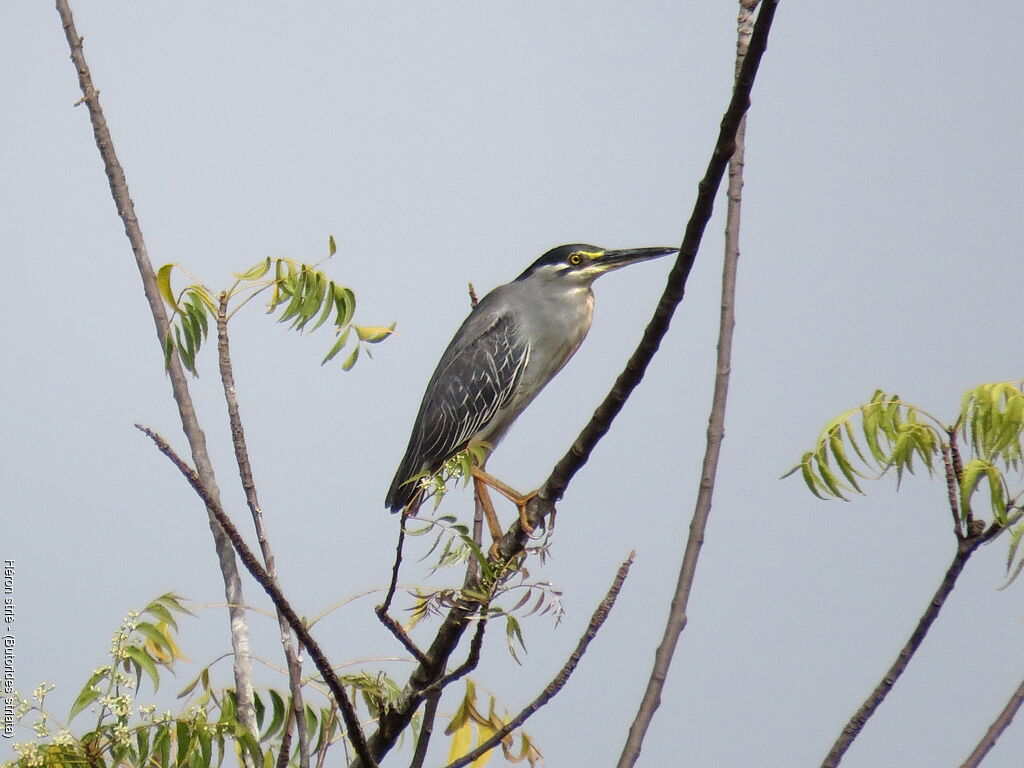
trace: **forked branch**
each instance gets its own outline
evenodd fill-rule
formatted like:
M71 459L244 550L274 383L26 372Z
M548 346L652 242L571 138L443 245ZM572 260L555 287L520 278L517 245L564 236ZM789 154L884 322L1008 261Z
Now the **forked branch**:
M608 592L595 611L576 648L558 674L534 700L487 739L470 752L448 764L445 768L462 768L496 747L507 736L522 725L529 717L546 704L559 693L575 670L593 639L602 626L614 605L635 556L632 551L619 568Z
M325 655L282 593L275 579L271 577L259 562L217 500L208 493L196 472L184 462L161 436L149 428L136 424L137 428L153 440L160 451L172 461L200 497L227 535L246 568L267 594L307 651L334 697L341 711L347 734L357 755L368 766L375 767L376 763L370 756L366 741L351 701Z
M105 170L114 202L134 254L146 298L155 324L162 357L166 347L168 322L143 235L130 194L125 174L116 154L113 143L84 54L82 38L78 35L68 0L56 0L56 7L64 30L83 96L81 101L88 109L96 142ZM239 720L253 733L258 733L253 702L251 658L241 581L231 546L214 517L210 516L209 522L224 583L230 621ZM167 369L182 425L198 475L213 500L219 501L219 493L204 434L197 417L183 369L177 356L171 355Z

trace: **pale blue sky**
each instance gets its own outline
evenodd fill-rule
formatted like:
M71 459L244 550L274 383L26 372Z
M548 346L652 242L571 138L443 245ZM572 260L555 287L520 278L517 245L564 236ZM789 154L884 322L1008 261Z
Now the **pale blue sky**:
M728 97L735 41L733 3L276 3L75 3L76 19L155 265L179 261L215 288L266 255L319 260L332 233L341 251L328 270L356 290L364 323L398 322L400 333L349 374L318 365L328 338L294 338L253 308L233 325L236 379L281 580L300 612L314 615L342 598L385 582L396 522L382 504L427 377L468 307L467 280L481 292L512 278L551 245L580 241L616 247L678 243ZM1020 3L805 3L783 0L756 88L750 122L732 397L718 490L681 646L640 765L817 766L843 724L894 657L939 581L954 546L941 481L910 477L898 495L887 479L850 504L817 502L796 479L778 481L829 418L884 387L941 414L954 413L962 390L983 381L1021 378L1019 298L1023 275ZM142 421L184 446L133 261L110 198L57 15L48 3L7 3L0 31L1 96L6 108L0 200L5 226L3 530L0 557L17 559L17 682L22 691L51 680L59 713L104 657L111 632L126 611L171 588L201 604L223 600L203 509L178 475L131 425ZM494 632L476 678L516 711L563 665L619 563L632 548L639 556L615 611L565 691L527 726L551 766L609 765L617 755L649 670L689 521L706 427L717 321L722 219L715 216L671 332L645 381L561 504L551 562L533 573L565 590L565 621L527 620L528 655L517 668ZM920 654L843 763L850 767L958 765L1024 675L1021 585L1000 593L1005 541L977 554ZM577 357L519 421L488 467L519 488L537 486L576 435L634 347L670 266L656 261L600 280L594 329ZM400 655L363 599L320 625L318 635L336 661ZM213 359L205 356L194 388L229 509L243 521ZM207 610L183 626L182 647L199 662L228 648L223 615ZM984 765L1019 765L1024 726L1014 725ZM276 660L272 622L254 618L256 637Z

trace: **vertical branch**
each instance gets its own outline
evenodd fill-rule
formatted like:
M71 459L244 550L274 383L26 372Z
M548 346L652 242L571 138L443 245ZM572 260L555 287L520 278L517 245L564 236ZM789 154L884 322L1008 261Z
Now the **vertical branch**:
M168 321L141 229L136 215L124 172L117 157L112 140L84 54L82 38L77 33L68 0L56 0L56 8L61 20L83 96L82 102L87 105L95 137L114 202L134 254L146 298L155 324L162 357L167 341ZM224 583L230 621L233 661L239 720L254 734L258 733L253 702L251 656L241 582L233 550L229 541L214 516L210 513L209 522ZM212 498L219 501L219 491L207 449L205 435L199 423L189 391L186 377L177 355L172 355L167 368L184 433L188 441L196 471Z
M951 443L942 445L942 452L944 471L947 487L948 500L954 524L954 532L958 540L964 539L964 525L960 514L958 496L959 476L956 474L953 463L951 449L954 434L950 432Z
M233 445L240 478L251 515L268 577L276 583L277 578L275 561L266 531L250 464L242 421L240 415L231 361L227 323L228 294L223 291L220 295L217 315L218 359L221 380L226 402ZM276 614L287 667L292 708L298 739L301 768L310 768L310 759L307 726L302 690L302 668L293 644L292 635L287 622L278 608ZM287 758L287 745L282 744L282 754Z
M706 446L697 498L675 591L661 642L658 646L648 684L618 761L618 768L628 768L637 762L647 730L661 701L661 692L668 674L678 640L687 623L687 605L710 513L721 445L724 435L724 422L731 365L731 353L735 316L734 310L737 266L739 254L739 238L744 159L744 144L746 121L745 115L737 127L734 151L729 161L729 180L717 363L712 404L707 432ZM741 0L738 27L736 74L738 79L748 47L753 25L753 11L760 0Z
M422 768L426 757L427 751L432 734L441 693L437 692L427 698L422 721L416 744L414 755L409 768Z
M990 726L981 740L960 768L977 768L994 745L1005 729L1009 726L1018 710L1024 702L1024 682L1021 682L997 718Z

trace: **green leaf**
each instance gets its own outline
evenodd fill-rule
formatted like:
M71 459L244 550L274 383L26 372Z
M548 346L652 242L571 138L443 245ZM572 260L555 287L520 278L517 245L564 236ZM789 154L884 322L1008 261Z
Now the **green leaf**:
M524 652L526 648L519 621L511 615L506 615L506 638L508 650L516 663L521 664L520 659L516 651L516 645L520 646Z
M981 479L986 473L987 467L991 466L988 462L975 458L968 462L963 469L960 486L960 507L962 515L966 517L970 510L970 500L974 493Z
M171 263L160 267L156 275L158 290L165 302L176 311L181 311L178 305L172 290L170 280L172 271L177 264Z
M203 689L209 689L209 668L207 667L177 694L177 698L183 698L191 694L200 683L201 681L203 684Z
M144 635L152 641L161 651L166 651L170 656L172 652L171 646L167 642L167 638L164 632L162 632L155 626L148 622L138 622L135 630Z
M168 624L176 630L178 629L176 622L170 610L158 599L145 608L143 612L148 614L161 621Z
M333 308L333 299L329 300L323 301L321 307L320 314L317 320L310 330L311 333L319 328L329 317ZM328 289L333 297L333 284L329 284Z
M124 652L127 657L133 662L136 667L137 680L141 678L141 673L145 672L150 679L155 691L159 686L159 674L153 661L143 649L137 646L131 645L125 647Z
M165 723L158 726L157 735L153 743L153 749L154 753L158 753L160 757L159 764L162 766L169 766L171 763L170 753L171 749L171 742L170 725Z
M844 450L842 437L838 426L833 430L829 440L829 447L837 465L840 470L854 491L862 492L857 483L856 472Z
M180 765L187 765L187 760L192 740L190 729L187 723L179 720L176 724L177 762Z
M329 256L332 257L336 254L337 250L335 239L333 235L329 235Z
M847 500L841 491L845 487L838 479L832 471L828 459L828 451L823 443L814 455L814 461L817 474L824 486L833 496L843 500Z
M368 343L378 343L386 338L394 332L396 325L394 322L392 325L384 327L380 326L365 326L353 325L359 339Z
M145 727L141 727L136 730L136 739L138 759L140 764L145 765L149 754L149 729Z
M334 358L341 350L345 345L348 339L349 334L349 330L347 327L339 336L335 343L331 348L323 359L321 365L325 364Z
M335 326L339 328L346 326L350 323L355 311L356 305L355 295L351 290L342 286L334 285L333 299L337 310L337 315L335 321Z
M242 281L250 282L258 280L264 277L270 269L272 261L268 256L265 260L254 265L247 270L241 273L233 273L235 277Z
M818 498L824 500L828 500L828 498L820 492L818 480L814 475L811 464L811 459L812 455L809 451L805 456L805 460L799 465L803 480L810 491Z
M285 722L285 703L281 695L275 689L270 689L269 693L273 712L270 724L261 739L265 740L275 735Z
M78 696L73 704L68 717L69 723L78 714L89 706L102 695L99 690L92 690L98 682L106 677L106 673L94 673L83 687Z
M358 358L360 350L360 347L357 345L347 359L343 362L341 367L345 371L350 371L355 364Z

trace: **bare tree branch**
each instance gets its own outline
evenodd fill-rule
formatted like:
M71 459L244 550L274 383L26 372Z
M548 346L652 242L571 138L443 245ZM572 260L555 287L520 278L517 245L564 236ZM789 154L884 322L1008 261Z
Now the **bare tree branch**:
M376 606L375 613L381 622L393 635L416 659L421 664L429 661L425 654L418 648L401 625L387 613L383 606Z
M477 628L471 641L469 652L464 663L454 670L430 685L424 692L428 693L434 691L443 691L447 686L456 681L475 669L478 664L487 623L487 619L480 619L477 624Z
M276 768L288 768L289 762L289 754L291 749L292 731L291 727L295 719L295 713L293 708L288 713L284 726L280 743L278 757L276 764Z
M228 294L223 291L220 295L217 314L218 356L219 370L228 413L233 446L240 478L250 512L268 576L276 581L277 577L274 557L267 535L249 458L243 425L241 420L231 360L227 323ZM307 768L311 765L302 687L302 667L294 648L292 636L287 622L278 609L277 618L287 669L292 708L299 745L300 767ZM282 749L286 757L290 739L290 731L287 745L283 744Z
M687 277L695 259L705 227L712 213L715 196L735 147L735 137L738 126L749 105L758 66L765 50L777 0L765 0L755 23L750 45L728 107L721 123L719 136L704 178L698 186L698 194L677 261L670 274L664 293L639 345L611 391L565 457L556 466L548 480L527 506L528 521L535 527L541 526L565 491L573 475L578 471L640 380L667 330L674 310L682 300ZM370 751L378 759L390 750L423 700L424 690L444 675L447 661L459 643L479 605L464 600L451 608L426 653L431 663L419 665L412 673L396 705L378 719L378 729L368 740ZM518 519L498 543L499 554L507 560L521 553L529 540ZM358 768L359 762L355 761L351 768Z
M529 717L546 704L562 689L578 665L589 645L600 629L613 607L636 554L632 552L620 566L609 590L595 611L583 635L566 663L551 682L531 703L472 751L449 763L445 768L462 768L497 746L510 733L521 726Z
M441 693L437 693L427 698L422 722L416 744L414 755L409 768L422 768L424 762L432 733Z
M738 124L735 136L735 148L729 161L728 196L716 371L701 477L692 518L675 589L662 639L656 651L650 676L636 715L631 725L617 765L621 768L633 766L639 757L645 737L661 700L661 695L679 638L687 623L687 606L711 508L721 446L724 436L724 424L731 367L731 354L735 315L735 299L742 197L746 116ZM752 33L754 11L760 0L741 0L738 27L736 70L737 82L741 76Z
M942 444L941 449L942 453L945 479L946 479L948 500L954 524L954 532L958 541L964 537L964 523L961 519L958 497L958 480L953 465L950 444ZM949 436L951 441L956 439L951 430Z
M227 535L236 552L249 572L266 592L307 651L334 697L341 711L349 739L357 755L369 768L376 768L376 763L370 755L365 738L353 706L338 677L333 670L328 659L283 594L277 583L260 564L218 501L208 493L197 473L183 461L161 436L149 428L136 424L137 428L153 440L160 451L171 460L200 497Z
M976 768L995 744L1002 733L1010 724L1024 701L1024 681L1022 681L996 719L990 726L983 737L967 759L962 764L959 768Z
M403 512L401 519L396 547L395 558L392 568L392 573L391 577L384 601L378 608L384 612L388 611L396 591L402 561L404 544L406 532L405 527L407 519L407 514Z
M155 325L162 355L167 339L168 321L123 169L117 157L112 140L84 54L82 38L77 33L68 0L56 0L56 8L60 17L83 95L82 102L87 105L95 137L118 214L122 220L126 235L130 243ZM214 517L210 515L209 522L224 583L230 621L238 717L253 734L258 733L253 702L251 656L241 581L231 546ZM188 441L197 473L213 499L219 501L219 491L206 445L205 436L197 418L185 375L177 355L172 355L167 368L184 433Z
M840 764L845 753L904 672L936 619L969 559L980 545L998 536L1004 528L990 529L982 534L978 529L984 526L974 526L965 537L958 540L957 550L939 586L910 637L898 654L897 658L865 701L844 727L822 764L821 768L835 768Z

